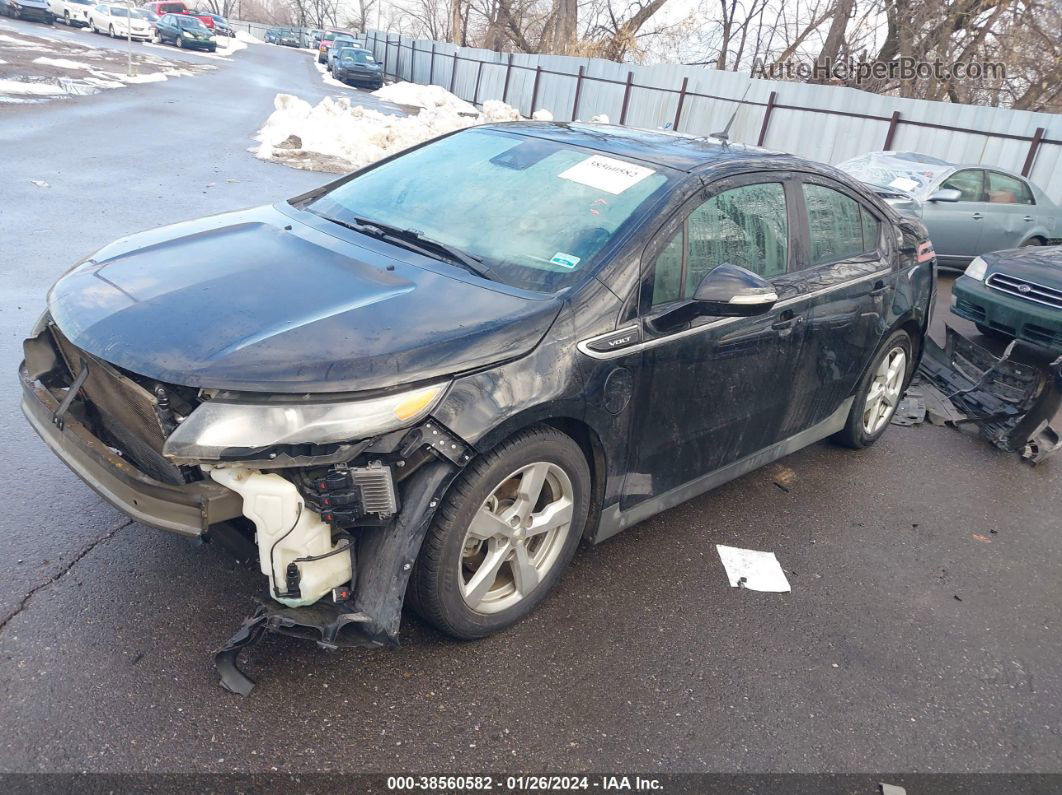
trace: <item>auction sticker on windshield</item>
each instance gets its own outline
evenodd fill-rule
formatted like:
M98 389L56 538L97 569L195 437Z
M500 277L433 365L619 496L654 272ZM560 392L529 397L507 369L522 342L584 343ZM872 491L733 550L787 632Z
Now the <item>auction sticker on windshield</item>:
M609 157L598 155L593 155L560 173L559 177L616 195L623 192L652 174L654 170Z
M889 186L900 190L909 192L915 190L919 185L918 181L902 176L894 179L889 183Z

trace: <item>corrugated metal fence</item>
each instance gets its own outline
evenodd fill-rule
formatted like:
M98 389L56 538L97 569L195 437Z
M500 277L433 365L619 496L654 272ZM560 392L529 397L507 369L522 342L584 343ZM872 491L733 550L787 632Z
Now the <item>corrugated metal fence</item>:
M368 30L365 41L389 76L412 82L438 85L475 104L500 98L529 116L533 110L548 109L557 120L585 119L605 113L611 122L650 129L668 125L678 131L706 135L723 129L734 110L738 110L730 132L731 140L765 146L833 164L868 151L890 149L922 152L956 162L992 165L1027 175L1057 203L1062 203L1062 119L1061 115L880 96L850 88L754 79L745 74L676 65L639 66L589 58L501 53Z

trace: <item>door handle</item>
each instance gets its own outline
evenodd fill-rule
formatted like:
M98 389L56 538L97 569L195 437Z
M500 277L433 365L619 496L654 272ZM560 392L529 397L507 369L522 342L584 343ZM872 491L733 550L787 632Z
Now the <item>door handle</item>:
M1027 222L1031 222L1035 219L1031 216L1029 215L1025 215L1027 216L1024 216L1023 220Z
M974 220L980 220L984 217L982 213L978 212L974 212L971 216Z
M791 309L786 309L780 313L777 320L771 324L771 328L777 331L779 337L784 338L790 335L796 328L800 326L804 319L803 314L795 314Z
M870 293L871 296L875 296L883 294L886 290L887 286L883 280L879 280L875 282L873 287Z

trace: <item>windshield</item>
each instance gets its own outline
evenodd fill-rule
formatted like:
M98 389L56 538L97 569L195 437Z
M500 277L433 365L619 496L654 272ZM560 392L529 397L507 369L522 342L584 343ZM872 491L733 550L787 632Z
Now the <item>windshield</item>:
M845 161L836 167L861 181L880 188L885 188L918 197L934 184L944 174L954 169L954 165L938 158L910 153L882 152L874 152Z
M594 267L597 254L669 180L668 172L561 143L491 130L472 129L443 138L358 175L310 204L308 209L323 216L354 224L356 218L419 232L422 236L462 250L481 260L494 279L517 287L551 293L580 281Z
M152 20L157 19L151 12L141 9L133 9L133 17L140 19Z
M205 25L198 19L189 17L182 17L178 19L178 25L182 28L200 31L208 31Z
M351 61L358 64L369 64L374 63L374 60L369 52L364 50L347 48L340 51L340 59L344 61Z
M109 6L109 13L111 16L122 17L126 17L130 15L127 8L115 6Z

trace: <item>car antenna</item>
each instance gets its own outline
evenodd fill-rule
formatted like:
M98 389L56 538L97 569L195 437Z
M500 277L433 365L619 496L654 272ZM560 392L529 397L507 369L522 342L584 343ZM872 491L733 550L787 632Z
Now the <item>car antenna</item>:
M726 124L723 131L710 134L703 139L713 138L720 141L724 147L729 147L729 131L736 117L737 113L751 88L751 80L745 90L742 96Z

